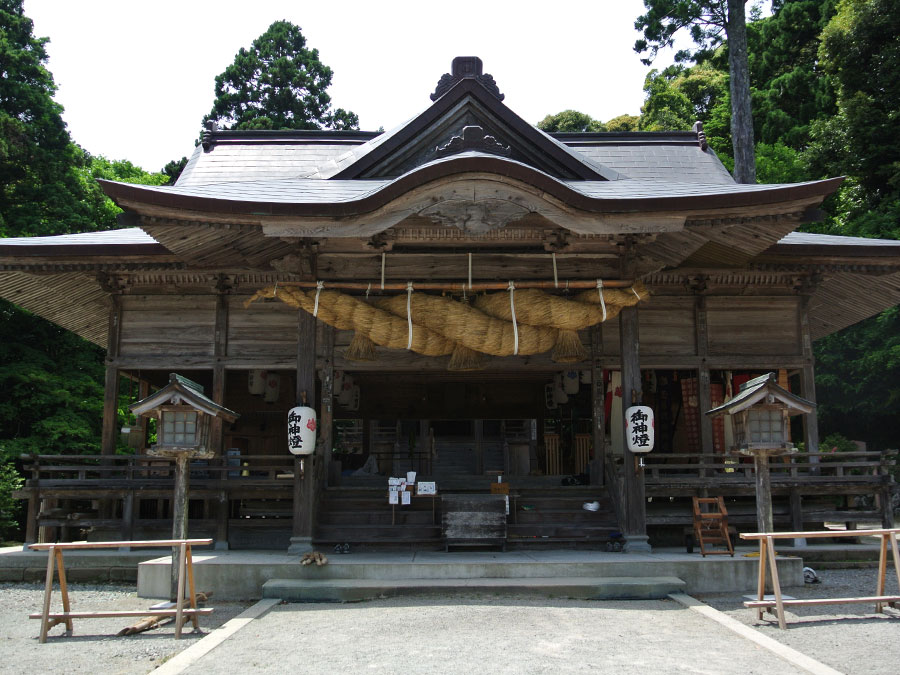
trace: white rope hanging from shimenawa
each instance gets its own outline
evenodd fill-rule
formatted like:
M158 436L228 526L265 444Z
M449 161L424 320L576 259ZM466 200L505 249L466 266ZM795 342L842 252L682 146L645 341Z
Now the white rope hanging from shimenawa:
M407 350L411 349L413 341L413 325L411 313L411 299L413 288L413 284L410 280L407 285L407 309L408 331L408 339Z
M316 291L314 303L314 307L313 316L316 317L318 316L319 301L321 292L324 287L324 281L317 281L316 287Z
M510 308L513 328L514 336L514 350L513 355L518 355L519 343L518 329L515 310L515 302L514 300L515 286L514 282L510 279L508 288L510 295Z
M602 312L602 320L605 322L607 318L607 311L605 301L603 295L603 284L602 279L597 279L597 288L601 306Z

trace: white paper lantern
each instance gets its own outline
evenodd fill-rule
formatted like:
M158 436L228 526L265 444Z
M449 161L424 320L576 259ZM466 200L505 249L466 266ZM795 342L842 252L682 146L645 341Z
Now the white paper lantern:
M652 409L647 406L631 406L625 410L625 426L627 446L629 451L633 453L643 453L650 452L654 445L654 415Z
M265 382L264 400L268 403L273 403L279 400L280 394L280 376L275 373L268 373Z
M251 395L263 395L265 391L266 380L267 372L264 370L250 370L248 376L248 390Z
M289 451L295 455L311 455L315 452L317 420L315 409L305 406L299 406L291 409L288 413L288 443Z

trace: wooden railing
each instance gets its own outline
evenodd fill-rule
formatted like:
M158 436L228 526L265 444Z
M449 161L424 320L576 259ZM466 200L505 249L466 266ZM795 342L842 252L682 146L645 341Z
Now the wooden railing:
M174 459L144 455L22 455L23 468L29 475L26 484L37 482L42 488L76 483L87 486L101 483L105 486L113 486L119 482L161 482L174 480ZM234 455L208 460L198 460L190 463L191 481L261 480L272 481L291 475L294 469L294 458L289 455Z
M896 462L896 451L876 452L860 452L833 453L796 453L773 458L770 462L770 471L773 482L780 479L801 478L817 481L849 478L850 480L880 482L889 481L890 469ZM672 454L650 453L643 456L646 483L664 483L674 480L715 478L717 483L730 480L741 482L754 481L754 467L752 459L746 462L742 456L727 454ZM621 463L621 457L615 457L613 461Z

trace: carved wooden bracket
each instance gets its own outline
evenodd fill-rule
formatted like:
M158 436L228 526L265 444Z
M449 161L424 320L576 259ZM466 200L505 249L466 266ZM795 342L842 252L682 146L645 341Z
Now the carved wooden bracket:
M480 151L503 156L509 156L511 151L509 146L504 146L493 136L485 134L484 129L476 125L463 127L460 135L454 136L445 144L435 148L436 157L444 157L466 151Z

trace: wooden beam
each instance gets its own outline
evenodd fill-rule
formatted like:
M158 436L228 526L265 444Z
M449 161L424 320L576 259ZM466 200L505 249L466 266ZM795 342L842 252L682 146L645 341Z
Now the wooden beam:
M624 451L624 532L626 539L626 549L632 551L650 551L646 531L646 511L643 470L639 465L638 456L628 451L626 438ZM636 306L623 308L619 317L620 341L622 352L621 357L623 409L641 402L642 398L639 347L638 310Z
M302 459L299 455L295 458L294 475L292 535L288 551L292 553L304 553L312 549L311 543L313 526L312 497L315 491L314 476L315 455L309 455ZM296 368L296 403L315 406L316 321L315 317L301 309L298 313L298 334Z

